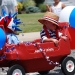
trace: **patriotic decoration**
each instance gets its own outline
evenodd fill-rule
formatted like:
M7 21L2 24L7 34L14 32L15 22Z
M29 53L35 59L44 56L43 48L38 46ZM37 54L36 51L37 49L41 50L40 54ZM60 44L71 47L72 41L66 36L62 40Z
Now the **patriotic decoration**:
M3 18L2 16L1 21L5 21L1 23L6 23L2 25L5 25L3 26L7 28L4 29L8 30L10 30L14 32L15 31L21 31L20 27L19 29L19 24L23 23L19 21L21 20L20 19L16 19L14 18L17 14L17 12L13 14L11 14L11 12L7 15L6 11L3 9L2 10ZM11 31L9 31L9 32L10 32Z
M20 19L16 19L14 18L17 15L17 12L15 14L11 14L11 12L8 15L4 9L2 9L2 14L3 14L3 16L0 16L0 27L3 26L3 28L0 28L0 41L1 43L0 43L0 50L2 50L3 46L5 45L6 42L6 33L5 32L8 32L10 33L15 31L21 31L21 29L19 28L19 24L21 24ZM4 28L4 29L3 29Z
M59 21L62 22L68 22L69 23L71 27L75 28L75 6L68 6L64 8L61 12L59 17Z

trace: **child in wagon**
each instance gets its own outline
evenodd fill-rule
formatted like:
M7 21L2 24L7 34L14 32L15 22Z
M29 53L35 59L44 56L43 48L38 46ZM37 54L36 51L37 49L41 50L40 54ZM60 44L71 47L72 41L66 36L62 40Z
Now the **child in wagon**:
M42 40L42 42L51 42L49 41L56 43L54 44L58 45L58 41L59 37L64 38L62 39L66 39L66 36L63 36L62 32L61 34L60 32L61 35L59 36L58 32L59 34L59 28L58 21L59 17L55 14L51 12L46 12L43 18L38 20L39 22L43 24L43 28L40 33Z

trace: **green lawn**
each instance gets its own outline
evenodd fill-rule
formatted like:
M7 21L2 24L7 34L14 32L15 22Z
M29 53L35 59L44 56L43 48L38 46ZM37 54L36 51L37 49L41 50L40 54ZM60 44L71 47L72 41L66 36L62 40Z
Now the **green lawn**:
M38 19L43 17L44 13L36 13L32 14L20 14L19 13L18 18L22 19L20 20L26 25L20 25L20 27L23 31L24 32L36 32L41 30L42 26L38 21Z

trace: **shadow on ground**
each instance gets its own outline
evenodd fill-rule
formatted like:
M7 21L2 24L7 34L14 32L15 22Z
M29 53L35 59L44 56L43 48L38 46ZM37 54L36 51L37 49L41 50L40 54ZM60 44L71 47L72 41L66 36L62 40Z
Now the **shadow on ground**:
M60 69L56 69L51 71L50 70L49 74L45 74L48 75L64 75ZM41 75L37 73L33 73L31 74L26 74L29 75Z

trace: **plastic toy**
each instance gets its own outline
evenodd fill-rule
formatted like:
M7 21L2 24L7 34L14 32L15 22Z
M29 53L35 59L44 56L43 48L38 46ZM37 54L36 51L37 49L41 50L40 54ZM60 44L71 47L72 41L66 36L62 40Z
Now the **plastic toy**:
M41 43L40 39L37 39L31 42L25 42L17 44L18 45L13 44L9 44L6 42L8 42L6 34L7 31L10 30L15 29L20 30L18 25L19 24L21 23L19 19L16 19L12 18L16 15L15 13L12 17L10 13L8 16L4 10L3 11L4 17L1 17L0 24L0 34L1 32L0 39L0 67L9 67L9 70L7 71L7 75L25 75L27 73L34 72L38 72L43 75L48 73L50 69L51 70L53 69L57 66L61 66L61 69L65 75L74 75L75 71L75 59L72 57L67 56L71 53L71 49L75 49L75 36L74 34L75 30L74 28L69 26L69 23L65 21L66 22L63 22L59 23L59 24L62 29L61 31L68 37L66 41L62 39L59 39L59 45L57 46L52 42Z

